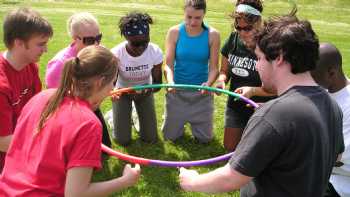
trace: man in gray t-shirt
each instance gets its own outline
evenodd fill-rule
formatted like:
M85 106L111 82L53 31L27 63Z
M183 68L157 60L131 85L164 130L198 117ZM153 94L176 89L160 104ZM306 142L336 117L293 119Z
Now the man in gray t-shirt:
M278 94L278 98L270 101L258 109L250 119L244 131L242 139L228 164L211 172L200 175L194 170L180 169L180 186L187 191L195 191L211 193L230 191L241 188L241 197L274 196L303 196L322 197L333 167L337 159L338 154L343 153L344 145L342 133L342 112L338 106L322 88L318 87L312 78L309 71L314 68L319 56L319 43L317 37L308 21L299 21L294 11L289 15L269 20L257 37L257 45L255 50L258 60L256 67L262 81L262 86L265 91Z

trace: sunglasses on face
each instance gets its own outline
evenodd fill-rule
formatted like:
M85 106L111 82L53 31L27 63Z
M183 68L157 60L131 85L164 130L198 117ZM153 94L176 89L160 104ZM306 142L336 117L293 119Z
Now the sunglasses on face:
M235 28L237 31L241 31L250 32L254 27L252 25L248 25L244 27L241 27L236 24L235 23Z
M130 40L130 45L132 45L134 47L139 47L143 46L144 47L148 45L149 41L150 40L142 40L140 41L133 41L131 42Z
M92 45L96 43L97 41L98 45L100 43L102 38L102 34L98 34L97 36L93 37L94 36L88 37L82 37L82 38L78 36L78 39L82 40L83 44L86 45Z

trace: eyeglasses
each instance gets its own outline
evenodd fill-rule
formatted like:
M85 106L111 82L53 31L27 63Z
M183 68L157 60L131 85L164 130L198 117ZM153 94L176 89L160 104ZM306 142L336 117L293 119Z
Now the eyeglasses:
M237 31L243 31L248 32L252 30L253 30L254 27L252 25L248 25L244 27L241 27L236 24L234 25L236 26L234 26Z
M139 41L129 41L130 45L132 45L134 47L139 47L143 46L143 47L148 45L149 41L150 40L141 40Z
M102 38L102 34L98 34L97 36L93 37L94 36L88 37L82 37L82 38L78 36L78 39L82 40L83 44L86 45L92 45L96 43L97 41L98 45L100 43Z

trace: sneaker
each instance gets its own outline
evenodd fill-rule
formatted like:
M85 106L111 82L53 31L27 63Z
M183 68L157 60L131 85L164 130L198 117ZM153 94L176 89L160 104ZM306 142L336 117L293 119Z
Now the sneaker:
M113 112L114 111L110 110L104 115L104 118L106 122L108 127L109 127L113 138L115 138L114 133L114 127L113 116ZM132 108L131 123L136 131L139 132L140 130L139 120L134 103L132 103Z
M132 104L132 112L131 116L132 124L135 130L138 132L140 131L139 119L138 116L135 105L134 106L134 101Z
M104 118L106 122L108 127L112 130L114 130L113 116L113 112L114 111L110 110L109 111L108 110L104 116Z

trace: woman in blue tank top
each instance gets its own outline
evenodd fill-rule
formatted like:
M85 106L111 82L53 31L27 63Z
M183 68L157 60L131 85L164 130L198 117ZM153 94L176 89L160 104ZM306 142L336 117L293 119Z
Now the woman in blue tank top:
M203 21L206 10L206 0L186 0L184 10L184 22L169 29L166 40L166 64L164 70L167 82L177 84L185 84L211 86L215 82L218 75L218 59L220 43L220 36L218 31L211 27L206 26ZM213 122L213 96L203 92L184 90L180 90L168 89L166 96L166 101L165 120L163 126L164 138L173 141L182 136L184 132L184 127L185 123L191 123L192 133L197 140L204 143L209 142L213 136L212 132Z

